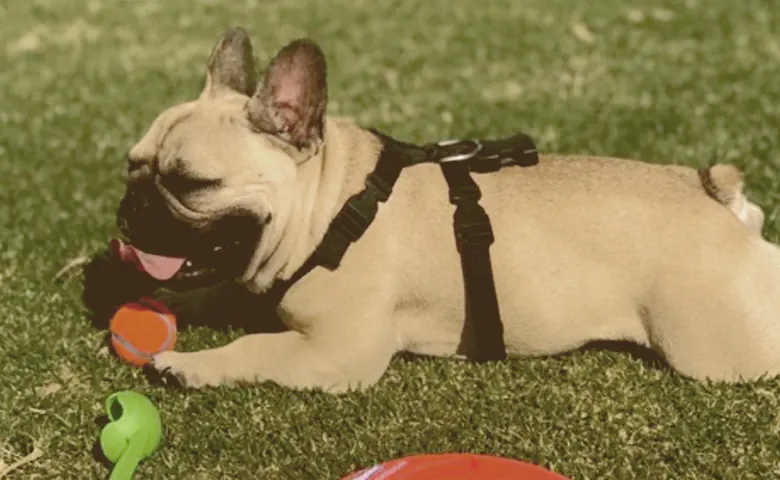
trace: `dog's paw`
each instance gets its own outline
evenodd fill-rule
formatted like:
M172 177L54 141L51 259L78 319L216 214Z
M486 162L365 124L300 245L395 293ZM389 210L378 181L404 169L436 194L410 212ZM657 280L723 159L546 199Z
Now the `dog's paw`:
M152 365L159 374L165 383L176 383L187 388L201 388L220 385L224 383L223 370L225 366L206 351L200 352L184 352L166 351L155 356L152 361Z

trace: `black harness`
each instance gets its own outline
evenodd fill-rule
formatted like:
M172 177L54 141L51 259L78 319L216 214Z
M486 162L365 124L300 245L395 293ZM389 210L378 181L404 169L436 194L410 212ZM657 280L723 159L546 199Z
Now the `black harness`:
M379 204L387 201L402 170L407 167L422 163L437 163L441 168L449 188L450 203L454 205L454 232L463 272L466 303L465 308L467 321L473 325L476 349L472 359L480 362L506 359L506 355L501 318L495 287L489 250L494 238L489 217L479 203L481 192L470 174L495 172L506 166L532 166L538 163L537 149L531 138L523 134L499 140L481 141L471 140L442 142L420 146L404 143L372 130L383 144L383 149L373 172L366 178L364 190L349 198L332 222L321 243L312 255L290 279L273 286L280 300L286 290L318 265L332 271L337 268L350 245L358 240L368 228L378 212Z

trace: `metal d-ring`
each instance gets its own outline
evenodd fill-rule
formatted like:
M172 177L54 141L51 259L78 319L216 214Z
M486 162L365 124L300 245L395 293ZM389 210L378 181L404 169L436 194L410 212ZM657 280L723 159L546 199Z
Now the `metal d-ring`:
M437 143L437 146L444 147L464 142L470 142L475 145L472 151L460 154L452 155L444 157L439 160L440 163L446 163L450 162L468 160L476 156L483 148L482 144L476 140L445 140Z

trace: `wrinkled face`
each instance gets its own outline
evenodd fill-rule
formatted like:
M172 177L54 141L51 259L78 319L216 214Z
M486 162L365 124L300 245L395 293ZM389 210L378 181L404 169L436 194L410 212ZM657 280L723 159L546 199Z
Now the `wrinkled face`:
M297 168L317 151L322 141L326 93L324 56L316 44L301 39L283 48L268 66L263 83L258 86L250 41L243 29L233 28L222 34L209 59L205 87L198 99L177 105L161 113L128 155L128 174L126 191L117 213L117 223L125 239L143 261L147 273L175 289L201 286L233 278L249 280L262 268L280 241L295 202Z

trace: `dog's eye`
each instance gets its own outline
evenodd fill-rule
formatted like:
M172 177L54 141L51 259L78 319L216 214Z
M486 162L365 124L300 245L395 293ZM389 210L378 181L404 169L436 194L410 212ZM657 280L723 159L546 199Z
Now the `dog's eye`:
M182 195L196 191L215 187L221 184L219 180L195 178L176 173L169 173L167 174L161 174L160 180L164 187L172 193L176 195Z

